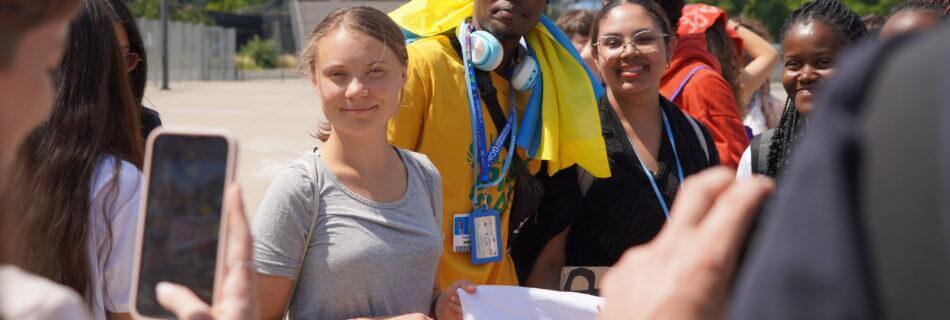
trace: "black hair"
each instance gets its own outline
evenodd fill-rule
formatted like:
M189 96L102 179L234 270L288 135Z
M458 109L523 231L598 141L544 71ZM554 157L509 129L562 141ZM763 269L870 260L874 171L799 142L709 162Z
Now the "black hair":
M65 52L61 64L53 76L55 90L53 103L48 119L29 134L18 150L16 165L15 196L7 199L15 202L20 217L15 232L15 256L24 269L69 287L79 293L88 293L91 276L95 270L90 269L88 240L91 214L107 215L106 210L117 203L121 162L116 160L112 169L112 179L106 190L103 212L92 212L90 195L95 171L107 155L129 162L141 169L144 148L139 128L139 107L134 104L106 0L83 0L81 10L71 24ZM112 234L110 229L105 248L94 248L109 255Z
M805 24L817 21L830 26L841 38L847 45L868 37L868 31L860 16L844 4L837 0L818 0L805 4L790 15L781 28L780 39L784 39L792 26L799 24ZM793 97L787 97L784 111L780 121L774 132L767 159L766 174L771 177L779 177L789 160L789 155L795 143L801 135L801 129L805 120L795 106Z
M891 12L891 16L892 16L899 12L907 10L928 14L941 19L947 16L950 5L950 1L946 0L943 1L939 0L932 0L928 1L909 1L895 7Z
M664 39L667 50L669 50L670 40L675 36L676 30L671 25L668 17L660 6L655 1L649 0L611 0L606 2L599 12L595 16L589 37L592 44L596 47L600 31L600 23L611 10L622 4L634 4L643 7L647 12L661 28L661 32L667 35ZM591 50L595 58L599 55L598 50Z
M148 77L147 53L142 36L138 27L134 16L128 6L126 0L109 0L111 11L112 20L123 27L128 38L129 49L131 53L135 53L141 59L135 69L129 73L128 77L130 82L130 86L134 99L137 104L142 105Z
M666 15L668 19L674 35L678 29L678 25L683 9L685 5L685 0L652 0L655 2L662 8Z

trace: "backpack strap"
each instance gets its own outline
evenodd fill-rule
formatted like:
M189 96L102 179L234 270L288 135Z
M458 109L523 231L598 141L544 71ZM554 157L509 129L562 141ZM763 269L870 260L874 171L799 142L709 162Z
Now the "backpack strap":
M704 65L702 65L693 68L682 81L674 93L668 98L671 102L675 100L680 95L687 84L691 79L693 77L701 70L710 68Z
M705 136L702 131L696 120L690 116L686 115L687 119L691 125L698 139L706 157L706 158L708 164L710 160L710 154L709 147L706 140Z
M750 143L750 151L752 170L752 174L765 174L767 166L768 153L775 131L773 128L772 130L768 130L759 135L754 137Z
M313 183L313 203L314 209L312 213L311 221L305 239L303 249L300 255L300 259L301 263L296 272L294 283L291 292L290 298L285 306L284 319L290 319L290 311L293 299L300 280L299 278L305 263L310 243L314 233L318 215L321 197L322 183L320 176L317 172L317 158L319 155L315 148L310 163L304 163L309 177Z

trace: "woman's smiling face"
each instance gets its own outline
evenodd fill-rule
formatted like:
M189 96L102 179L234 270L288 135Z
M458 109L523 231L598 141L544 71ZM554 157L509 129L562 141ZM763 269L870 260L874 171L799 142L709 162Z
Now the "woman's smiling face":
M596 62L607 86L614 94L631 95L647 92L658 93L660 80L668 61L668 50L665 36L660 25L642 6L635 4L622 4L610 10L599 23L599 32L595 40Z
M781 78L784 87L789 98L793 100L798 111L806 115L813 110L815 89L828 78L834 75L835 69L835 57L846 42L829 24L817 21L803 23L798 23L789 28L782 41L784 66Z
M321 97L325 115L335 132L361 136L385 131L389 120L396 115L400 103L399 96L406 79L406 67L389 47L374 38L356 31L342 28L318 40L317 46L327 50L318 50L313 78L313 82Z

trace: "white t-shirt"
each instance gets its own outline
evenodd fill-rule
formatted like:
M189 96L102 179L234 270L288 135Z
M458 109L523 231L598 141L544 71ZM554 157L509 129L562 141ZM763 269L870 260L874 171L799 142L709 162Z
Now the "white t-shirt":
M44 278L27 273L13 266L3 265L0 269L0 318L6 319L41 320L52 319L74 320L90 319L80 296L68 288Z
M89 230L87 246L91 267L90 289L86 300L95 319L106 319L106 312L119 313L129 313L132 275L139 211L141 173L133 164L123 161L119 162L119 171L116 176L116 158L112 156L105 156L94 172L90 192Z
M747 178L753 176L752 171L751 154L750 147L747 147L744 151L740 159L736 174L737 179Z

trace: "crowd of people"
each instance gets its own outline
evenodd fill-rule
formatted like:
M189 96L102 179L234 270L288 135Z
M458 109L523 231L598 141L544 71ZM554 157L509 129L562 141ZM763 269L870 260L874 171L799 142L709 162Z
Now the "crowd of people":
M802 5L783 22L776 49L761 21L729 16L714 6L674 0L609 0L596 12L568 11L555 22L543 15L547 1L476 0L437 4L416 0L388 14L364 5L335 10L314 27L300 55L301 69L319 96L325 120L314 120L318 146L279 171L249 223L236 185L227 191L228 236L222 285L213 301L202 301L184 286L164 282L156 287L158 301L178 317L188 319L380 319L462 319L461 292L477 295L480 284L558 289L565 266L612 267L600 283L606 303L601 319L712 318L938 318L950 313L940 294L950 292L945 234L947 177L941 156L950 154L943 89L947 87L950 0L911 0L894 8L889 17L862 17L839 0L815 0ZM158 113L142 106L146 83L146 52L134 18L124 0L0 0L0 271L0 319L131 319L130 300L146 136L162 123ZM778 66L786 102L771 95L770 78Z

